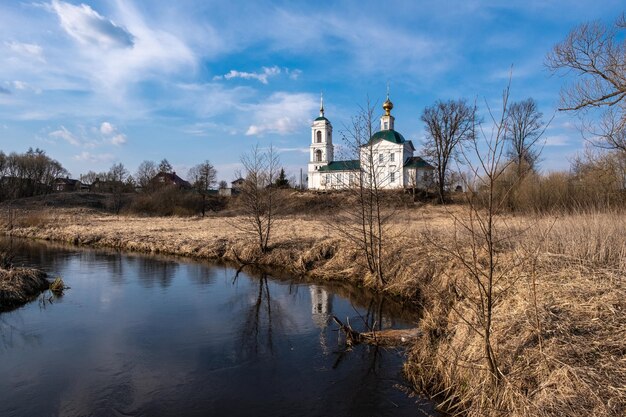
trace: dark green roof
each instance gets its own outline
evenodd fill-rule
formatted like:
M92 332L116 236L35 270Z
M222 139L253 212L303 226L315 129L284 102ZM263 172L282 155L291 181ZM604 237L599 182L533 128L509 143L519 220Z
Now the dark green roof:
M405 168L419 168L434 169L434 167L417 155L416 157L412 157L408 159L407 160L404 165Z
M328 122L329 122L329 120L323 116L319 116L321 117L318 117L314 120L317 121L323 121L321 120Z
M337 171L356 171L360 169L360 160L348 160L346 161L334 161L325 166L320 167L319 172Z
M390 129L386 130L382 130L377 132L372 135L367 145L370 145L381 140L385 140L393 143L400 144L405 143L405 139L401 134L394 130Z

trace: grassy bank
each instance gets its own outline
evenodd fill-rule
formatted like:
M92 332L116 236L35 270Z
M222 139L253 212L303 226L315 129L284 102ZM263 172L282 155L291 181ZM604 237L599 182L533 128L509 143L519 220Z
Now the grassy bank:
M0 312L12 309L20 306L35 298L42 292L48 289L50 285L44 272L31 268L14 268L8 269L0 268Z
M626 216L618 213L582 213L563 216L501 218L506 235L497 249L499 268L512 271L498 283L493 325L493 344L503 377L497 384L491 382L483 364L481 337L475 326L474 288L461 261L440 248L455 247L462 253L472 242L458 233L449 213L440 208L427 207L419 210L401 210L393 219L387 253L387 282L384 292L422 304L425 316L420 325L424 335L413 348L406 369L416 387L441 395L448 407L475 416L505 415L520 416L620 416L626 413L626 297L623 278L626 271ZM151 253L167 253L203 259L219 259L242 263L253 262L323 279L342 279L367 287L375 284L354 245L342 239L325 218L300 215L282 219L276 223L271 250L266 255L259 252L255 243L236 227L242 219L236 217L190 218L149 218L107 215L91 210L20 211L15 216L10 233L16 236ZM451 214L462 215L461 207Z

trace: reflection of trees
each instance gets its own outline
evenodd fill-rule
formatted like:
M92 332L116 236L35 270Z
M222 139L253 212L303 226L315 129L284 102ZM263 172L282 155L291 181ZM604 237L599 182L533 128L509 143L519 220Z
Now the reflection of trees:
M189 263L191 264L185 264L185 274L190 280L196 284L201 285L211 285L215 281L217 269L211 266L203 264Z
M254 300L245 313L245 318L242 323L239 344L242 356L249 357L268 353L273 356L274 350L274 332L282 330L285 326L287 318L279 302L272 299L269 288L267 274L262 274L258 281L258 289Z
M154 258L137 257L135 260L137 267L137 275L140 283L146 288L150 288L157 284L164 288L169 287L180 265L176 262L162 259Z
M41 334L32 334L22 330L14 325L7 322L4 318L0 317L0 341L3 349L8 350L22 345L27 346L40 346L42 338Z

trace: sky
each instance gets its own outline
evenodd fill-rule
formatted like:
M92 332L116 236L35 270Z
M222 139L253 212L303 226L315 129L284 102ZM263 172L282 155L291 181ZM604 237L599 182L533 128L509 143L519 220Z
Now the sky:
M451 1L240 1L176 0L38 1L0 0L0 150L9 153L39 147L63 164L74 178L90 170L103 171L119 161L133 174L141 161L167 158L181 176L192 166L208 159L217 169L219 180L233 181L242 154L255 146L275 146L288 173L298 178L301 167L306 172L311 121L318 116L320 93L324 95L325 116L333 123L335 142L367 97L381 105L389 88L397 130L419 147L425 136L420 116L424 108L440 100L463 98L476 105L485 118L488 105L496 110L511 73L511 101L535 98L546 121L554 117L546 131L541 166L543 172L567 169L571 158L583 149L584 141L577 128L577 116L557 111L561 87L575 80L572 75L553 74L545 67L545 55L577 25L594 19L610 24L626 9L621 1L475 0Z

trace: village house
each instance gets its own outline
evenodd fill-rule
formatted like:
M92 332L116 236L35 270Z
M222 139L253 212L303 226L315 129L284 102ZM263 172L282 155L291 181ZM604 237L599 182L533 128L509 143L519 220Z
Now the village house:
M241 177L231 182L231 188L234 190L240 190L243 185L245 182L244 178L241 178Z
M90 186L90 191L92 192L109 193L113 192L117 188L119 188L119 183L114 181L104 180L100 180L100 178L96 178Z
M54 180L53 186L53 190L57 192L66 192L79 191L83 190L85 186L84 186L80 180L73 179L67 178L58 178Z
M411 140L407 140L398 132L394 130L395 117L390 114L394 104L387 98L382 107L385 112L380 121L380 130L372 135L368 142L359 147L359 159L353 160L334 160L334 146L332 140L332 124L324 115L323 100L320 105L320 114L313 122L310 149L310 161L308 165L308 188L312 190L337 190L353 187L361 183L368 184L375 179L378 187L384 189L402 189L406 188L421 189L426 189L432 182L434 167L418 156L414 156L415 148Z
M159 172L156 176L152 178L150 182L152 186L157 187L171 185L175 186L181 189L191 189L192 185L187 181L178 176L175 171L171 173L165 172Z

